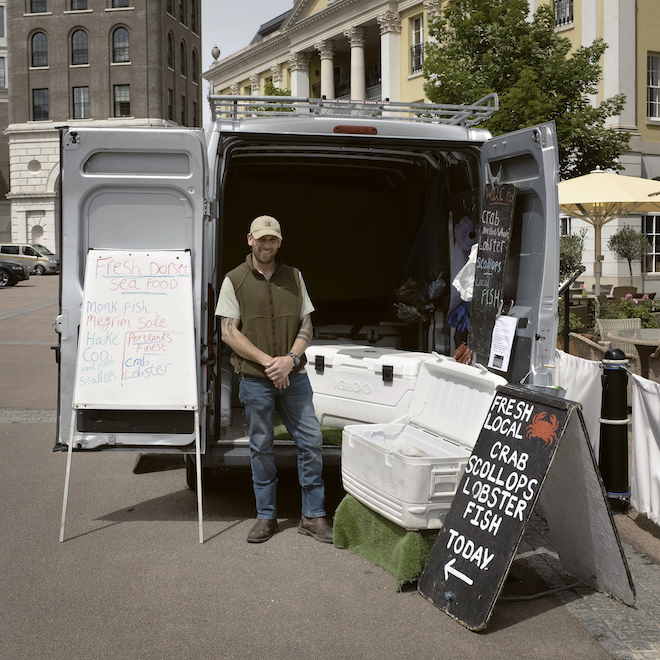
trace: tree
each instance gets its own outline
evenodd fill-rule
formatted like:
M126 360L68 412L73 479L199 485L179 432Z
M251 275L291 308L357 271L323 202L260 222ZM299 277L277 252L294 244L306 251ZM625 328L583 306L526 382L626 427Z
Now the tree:
M575 273L582 264L585 237L587 230L583 229L577 234L568 234L560 236L560 260L559 278L562 282Z
M602 168L622 169L617 158L628 151L629 134L604 126L607 118L619 115L625 105L625 96L620 93L593 107L588 96L597 93L601 74L600 59L607 47L602 39L596 39L591 46L584 46L571 53L571 41L555 33L555 15L550 5L541 5L530 21L528 0L464 0L460 3L447 3L442 15L429 24L430 41L425 46L425 93L432 102L452 104L472 103L495 91L500 98L500 110L483 125L497 135L551 120L556 122L559 147L560 172L562 179L589 173L599 164Z
M608 249L612 252L619 261L627 261L629 267L631 287L633 283L632 266L632 261L639 261L641 265L644 256L651 246L647 236L644 233L635 231L632 227L625 225L610 237L607 244Z
M275 86L272 81L265 82L264 92L265 96L275 96L290 97L292 92L288 89L280 89ZM295 110L289 106L291 102L283 101L279 106L271 105L267 107L260 107L254 109L261 112L292 112Z

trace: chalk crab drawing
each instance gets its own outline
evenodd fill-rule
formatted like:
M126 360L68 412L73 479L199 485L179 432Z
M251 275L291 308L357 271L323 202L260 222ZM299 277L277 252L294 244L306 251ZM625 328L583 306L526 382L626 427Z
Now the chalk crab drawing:
M531 423L527 426L526 435L527 439L534 437L543 440L545 446L551 445L556 438L556 433L559 423L555 415L551 413L549 420L545 420L546 414L545 410L534 416Z

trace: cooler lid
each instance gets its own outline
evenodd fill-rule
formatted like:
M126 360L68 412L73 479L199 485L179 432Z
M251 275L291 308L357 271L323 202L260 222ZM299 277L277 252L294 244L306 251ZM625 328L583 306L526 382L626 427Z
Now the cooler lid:
M313 363L316 356L321 354L324 358L326 367L331 366L335 368L347 368L353 371L362 370L366 373L381 375L384 367L388 368L392 375L402 377L416 377L419 372L421 365L433 356L429 353L413 352L385 347L357 346L353 344L344 346L338 345L320 346L310 345L306 352L309 361Z
M413 393L409 413L409 423L433 434L453 441L471 450L474 446L495 394L496 388L507 383L506 379L490 372L483 365L471 366L459 363L452 358L436 355L434 359L427 360L421 367Z

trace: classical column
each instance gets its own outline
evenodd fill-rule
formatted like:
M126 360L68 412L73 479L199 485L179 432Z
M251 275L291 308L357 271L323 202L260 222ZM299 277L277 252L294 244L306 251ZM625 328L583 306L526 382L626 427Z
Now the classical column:
M358 27L354 27L344 32L350 43L350 53L351 75L350 85L351 89L351 98L355 100L366 100L366 73L364 47L366 36L366 30Z
M388 10L376 18L380 26L381 42L381 95L383 100L387 98L393 102L401 102L401 21L399 13Z
M253 96L257 96L261 95L261 82L259 73L252 73L249 77L251 88L251 93Z
M323 40L315 44L315 47L319 52L321 63L321 97L325 96L328 99L335 99L334 66L334 42L330 40Z
M302 52L291 52L289 56L291 77L291 90L292 96L305 97L309 97L310 93L310 84L309 73L310 55Z
M282 88L282 68L280 64L273 65L270 70L272 77L272 81L275 88L280 89Z
M441 0L424 0L423 4L427 14L427 20L429 21L441 15Z

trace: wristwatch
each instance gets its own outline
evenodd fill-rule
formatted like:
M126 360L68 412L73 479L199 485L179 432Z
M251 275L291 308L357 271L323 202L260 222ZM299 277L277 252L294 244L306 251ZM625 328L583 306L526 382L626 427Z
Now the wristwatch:
M292 358L294 362L294 367L298 366L300 362L300 357L292 352L289 352L285 355L292 357Z

